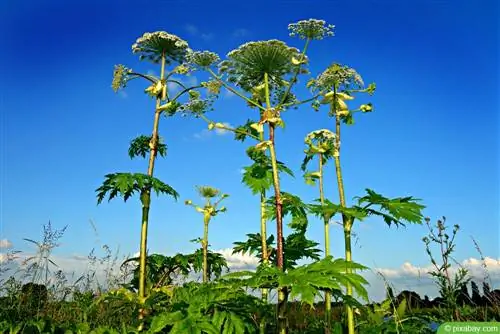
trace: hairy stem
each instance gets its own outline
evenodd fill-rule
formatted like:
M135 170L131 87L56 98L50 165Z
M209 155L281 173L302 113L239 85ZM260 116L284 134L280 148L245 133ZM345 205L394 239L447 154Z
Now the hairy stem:
M335 144L337 152L334 157L336 173L340 204L342 207L346 207L343 179L341 170L340 155L340 116L337 114L336 109L335 98L332 106L335 116L335 123L336 131ZM343 214L342 217L344 230L345 248L345 258L347 262L352 262L352 245L351 240L352 220ZM346 305L347 315L348 334L354 334L354 315L352 307ZM353 293L351 284L347 281L347 295L352 297ZM351 268L347 268L346 273L352 273Z
M268 256L267 235L267 229L266 212L265 208L266 204L266 190L262 189L260 193L260 225L261 235L262 257L263 263L268 263L269 255ZM268 302L268 292L269 292L267 288L262 288L262 300ZM260 142L264 142L264 135L262 131L259 136L260 136Z
M203 283L207 283L209 279L208 274L208 228L210 220L210 216L208 214L204 214L204 234L202 243L203 257Z
M330 292L326 291L325 294L325 319L326 323L325 332L327 334L331 333L331 325L330 327L331 319L331 296ZM323 154L319 153L319 184L320 202L322 206L324 206L325 198L324 194L323 159ZM329 219L324 215L324 230L325 252L325 257L328 257L330 254L330 249L329 226Z
M283 240L282 206L280 184L275 145L275 126L273 123L269 123L269 139L271 143L269 147L272 167L273 181L275 196L277 234L277 267L284 272ZM286 305L286 292L283 288L278 291L277 318L278 334L286 334L287 330ZM265 86L266 103L267 111L271 109L270 95L268 75L267 73L264 74Z
M150 189L146 189L143 198L141 198L143 204L142 211L141 238L140 245L139 278L139 297L142 303L147 295L145 289L146 278L147 236L148 230L149 214L151 194ZM166 92L164 88L161 97L157 97L156 102L156 107L153 126L152 136L150 144L150 152L147 175L149 176L153 176L155 161L157 154L158 134L160 114L162 112L158 110L161 104L161 99L165 97ZM164 80L164 74L166 62L165 53L162 54L161 71L161 75L160 80ZM144 315L141 308L139 318L142 319Z

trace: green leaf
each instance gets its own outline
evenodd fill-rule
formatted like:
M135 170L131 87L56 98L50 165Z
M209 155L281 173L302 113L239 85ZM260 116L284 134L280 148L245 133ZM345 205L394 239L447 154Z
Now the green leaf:
M259 194L263 191L270 189L273 184L272 160L263 152L252 147L247 150L247 155L255 162L251 165L243 168L243 173L242 182L249 187L253 194ZM293 172L282 162L278 161L277 163L279 172L283 172L293 177Z
M424 217L423 218L422 210L426 207L417 202L421 201L410 196L406 197L399 197L391 199L385 197L370 189L366 189L367 195L362 197L356 197L358 200L358 204L364 207L361 209L365 210L368 215L374 215L382 217L388 225L394 224L404 226L404 222L421 224ZM379 209L372 209L373 206L377 207Z
M285 192L281 192L282 210L282 217L290 215L292 219L289 225L291 228L299 230L306 230L308 221L307 214L308 206L302 202L301 198L295 195ZM276 213L275 196L271 196L266 202L266 218L270 220L276 219Z
M249 133L253 136L258 137L259 137L259 133L256 129L251 126L252 124L256 123L255 121L248 119L246 123L236 128L235 135L234 139L238 141L244 142L247 138Z
M316 216L329 220L337 214L342 214L347 218L351 220L357 219L362 220L368 215L364 209L357 206L349 207L343 207L339 205L332 203L330 200L326 199L324 201L324 205L318 204L312 204L308 205L309 211ZM320 199L316 199L314 202L321 203Z
M164 183L158 179L145 174L137 173L116 173L112 174L107 174L103 183L100 187L96 189L98 202L99 205L108 195L108 201L109 201L119 195L124 198L125 203L134 193L141 193L153 189L157 195L164 194L172 196L176 201L179 195L172 187Z
M130 158L134 158L140 156L145 158L147 153L151 151L150 144L152 136L141 135L131 141L130 146L128 152ZM157 150L161 157L165 157L167 153L167 146L163 142L162 138L158 138Z
M162 331L166 326L175 324L177 322L183 319L183 315L181 311L175 311L177 312L167 313L162 313L154 317L153 317L148 333L158 333Z

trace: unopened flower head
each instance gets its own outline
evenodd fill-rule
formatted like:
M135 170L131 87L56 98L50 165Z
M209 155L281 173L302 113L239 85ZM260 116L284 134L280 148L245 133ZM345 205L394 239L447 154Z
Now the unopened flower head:
M305 141L306 144L311 143L314 141L323 142L333 141L336 137L335 133L327 129L319 129L321 130L316 130L311 132L306 136Z
M198 186L196 187L201 197L208 198L212 198L216 197L220 194L220 190L217 189L209 186Z
M335 155L336 148L335 147L335 141L336 135L331 131L327 129L322 129L310 132L306 137L304 141L308 148L305 153L309 155L316 154L320 153L326 156L330 156Z
M324 20L310 19L306 20L302 20L296 23L289 24L288 28L290 32L290 36L294 37L297 36L301 39L313 39L320 40L326 37L330 36L334 36L334 30L335 26L330 24L327 25Z
M251 91L264 82L264 75L267 73L271 90L272 89L284 86L283 77L294 72L297 68L291 61L293 57L300 58L300 51L295 48L287 46L283 41L275 40L270 40L266 41L258 41L245 43L238 48L228 53L228 59L220 63L219 68L219 72L228 74L228 81L233 83L241 87L247 91Z
M186 57L186 60L190 63L204 68L209 67L214 64L218 62L220 59L218 55L216 53L208 51L195 51L193 52L189 52Z
M362 78L354 69L347 66L334 63L330 66L322 73L318 76L315 82L314 86L321 89L328 89L335 86L336 88L343 86L346 88L359 88L363 87L364 83Z
M164 31L158 31L151 33L147 32L135 41L137 42L132 45L132 52L135 54L139 54L141 59L147 59L154 63L160 63L163 54L166 58L166 62L170 63L171 61L182 62L189 49L188 47L188 43L176 35L170 34Z

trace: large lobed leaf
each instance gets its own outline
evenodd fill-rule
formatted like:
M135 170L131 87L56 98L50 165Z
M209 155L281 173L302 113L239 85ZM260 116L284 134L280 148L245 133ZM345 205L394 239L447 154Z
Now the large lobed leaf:
M361 197L357 197L359 206L363 206L362 209L366 211L367 215L372 215L381 216L388 225L394 224L404 226L404 222L415 223L420 224L424 218L422 212L425 207L424 205L417 203L421 200L416 199L411 196L405 197L399 197L391 199L383 196L370 189L366 189L367 195ZM372 209L373 206L378 207L377 209Z
M96 189L98 202L99 205L108 195L108 201L118 196L123 197L124 201L127 201L133 194L151 190L155 191L158 196L160 193L172 196L177 200L179 194L170 186L158 179L149 175L140 173L115 173L113 174L107 174L103 183L100 187Z

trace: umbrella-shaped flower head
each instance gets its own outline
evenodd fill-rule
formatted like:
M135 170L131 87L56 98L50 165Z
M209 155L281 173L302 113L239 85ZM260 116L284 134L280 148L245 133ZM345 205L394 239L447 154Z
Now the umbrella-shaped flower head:
M220 63L220 72L227 74L229 81L249 92L263 84L265 73L267 73L269 79L270 89L276 89L290 84L284 80L286 76L295 72L298 65L291 60L294 58L306 62L306 58L302 59L300 51L295 48L287 46L284 42L276 40L248 42L227 54L228 59Z
M352 88L362 88L364 85L363 79L354 69L344 65L333 63L312 82L313 88L328 90L336 87L338 91L341 88L347 89Z
M204 68L209 67L214 64L218 62L220 59L218 55L216 53L208 51L192 51L194 52L189 52L186 57L187 62L194 65Z
M288 25L288 28L292 37L297 36L301 39L313 39L320 40L326 37L330 36L334 36L334 25L328 24L328 26L324 20L310 19L306 20L302 20Z
M166 64L171 63L172 61L181 63L189 50L188 43L176 35L170 34L164 31L158 31L152 33L146 32L139 38L136 41L132 46L132 50L134 54L139 54L141 59L146 59L154 63L160 63L163 54L166 58Z

